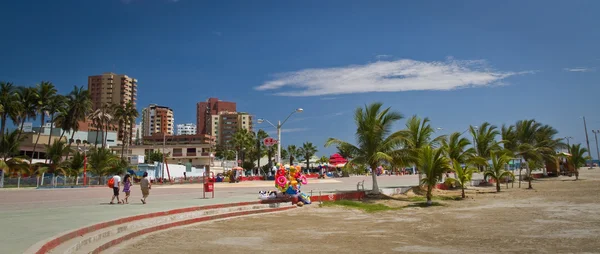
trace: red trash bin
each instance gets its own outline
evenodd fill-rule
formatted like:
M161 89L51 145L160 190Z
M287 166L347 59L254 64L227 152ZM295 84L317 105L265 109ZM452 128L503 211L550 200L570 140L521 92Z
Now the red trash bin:
M214 188L214 183L212 182L206 182L208 183L204 183L204 188L205 192L213 192Z

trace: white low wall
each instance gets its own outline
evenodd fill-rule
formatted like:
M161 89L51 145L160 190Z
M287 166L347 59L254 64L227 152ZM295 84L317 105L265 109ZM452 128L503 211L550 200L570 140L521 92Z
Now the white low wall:
M385 195L390 196L401 194L404 194L413 187L409 186L403 186L401 187L392 187L380 188L380 192Z

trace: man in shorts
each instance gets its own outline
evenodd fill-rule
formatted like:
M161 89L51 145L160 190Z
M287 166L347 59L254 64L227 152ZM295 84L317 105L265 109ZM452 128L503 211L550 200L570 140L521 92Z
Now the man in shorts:
M144 204L146 204L146 199L149 195L149 191L151 188L151 184L148 178L148 173L146 172L144 172L143 177L140 182L140 186L142 194L142 197L141 202Z
M112 177L113 181L113 196L110 202L110 204L114 204L114 199L116 198L119 204L121 204L121 202L119 198L120 186L121 178L118 173Z

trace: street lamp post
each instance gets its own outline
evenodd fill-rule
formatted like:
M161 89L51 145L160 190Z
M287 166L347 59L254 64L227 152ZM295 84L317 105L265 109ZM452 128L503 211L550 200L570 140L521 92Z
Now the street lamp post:
M574 138L569 136L567 137L562 138L565 139L567 142L567 152L570 153L570 144L569 140Z
M592 157L591 155L591 151L589 143L587 128L586 119L585 121L585 116L581 117L583 118L584 127L586 140L588 151L589 156ZM589 168L591 169L592 167L591 162Z
M288 116L283 122L279 121L277 125L275 125L269 121L265 119L258 119L257 121L259 124L265 121L277 129L277 146L278 144L277 153L277 162L281 164L281 128L290 117L295 113L299 113L303 112L303 108L298 108L289 114Z

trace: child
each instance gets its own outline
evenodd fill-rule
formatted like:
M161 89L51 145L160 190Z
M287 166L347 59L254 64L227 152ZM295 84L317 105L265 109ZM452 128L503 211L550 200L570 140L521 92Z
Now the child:
M126 174L123 181L123 191L126 195L124 200L122 200L123 205L124 204L128 204L128 199L130 195L130 187L132 186L131 177L129 174Z

